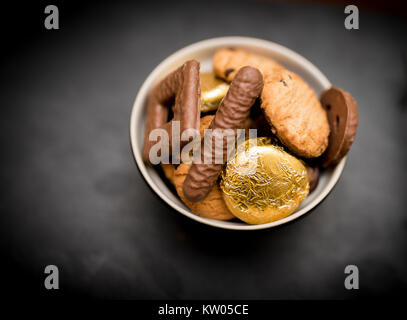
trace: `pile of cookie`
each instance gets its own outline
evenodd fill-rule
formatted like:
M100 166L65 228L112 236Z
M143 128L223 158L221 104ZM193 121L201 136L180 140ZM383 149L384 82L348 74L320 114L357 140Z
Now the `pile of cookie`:
M191 142L174 138L174 121L179 122L180 134L189 129L199 130L200 137L204 137L207 129L211 129L210 138L199 140L199 150L201 159L215 158L213 144L219 132L241 129L257 129L257 138L245 139L230 156L225 147L221 150L223 162L182 163L178 161L159 165L181 199L195 214L212 219L227 220L237 218L250 224L261 224L279 220L293 213L301 203L318 185L320 170L336 165L349 151L355 136L358 122L358 114L356 102L349 93L334 87L324 91L319 101L315 93L302 78L270 58L236 48L225 48L217 51L213 56L213 73L200 73L200 64L194 60L188 61L163 79L148 95L143 159L147 164L152 165L150 154L156 141L152 141L150 134L156 129L162 129L168 132L168 150L173 150L177 143L181 148ZM204 147L209 142L211 148Z

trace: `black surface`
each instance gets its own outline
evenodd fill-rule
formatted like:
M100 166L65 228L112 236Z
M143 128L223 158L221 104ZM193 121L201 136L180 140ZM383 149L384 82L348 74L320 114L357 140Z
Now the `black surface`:
M127 3L77 5L55 2L60 8L60 31L47 31L42 27L44 3L31 4L21 11L22 22L18 23L10 10L3 10L2 33L4 46L1 63L1 232L3 289L16 294L57 296L68 295L123 298L249 299L355 298L373 296L402 296L407 288L405 183L406 107L406 67L402 58L406 53L406 24L398 19L360 10L360 31L345 31L343 7L254 2L221 4L214 2L163 4L152 2L144 5ZM360 119L358 133L344 172L335 189L317 209L296 222L279 228L253 232L237 232L221 230L201 225L173 211L151 192L136 169L130 150L128 134L130 112L136 93L148 74L159 62L178 49L202 39L228 35L252 36L277 42L296 51L316 64L335 85L351 92L359 103ZM45 293L43 270L47 264L59 265L61 290ZM348 291L344 288L344 267L355 263L360 269L360 290Z

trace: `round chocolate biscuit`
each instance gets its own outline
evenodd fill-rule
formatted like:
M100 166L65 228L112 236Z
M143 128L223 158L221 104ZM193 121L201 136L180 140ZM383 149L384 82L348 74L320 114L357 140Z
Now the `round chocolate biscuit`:
M332 165L336 165L347 153L350 149L354 139L357 130L358 120L358 111L355 99L347 92L334 86L322 93L321 102L327 113L331 131L330 131L328 147L322 156L322 166L325 168Z

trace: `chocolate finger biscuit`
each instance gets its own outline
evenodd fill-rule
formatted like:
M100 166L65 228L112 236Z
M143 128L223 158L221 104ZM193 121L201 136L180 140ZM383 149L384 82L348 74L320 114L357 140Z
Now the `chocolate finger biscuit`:
M217 134L227 129L233 129L242 128L250 113L250 109L256 98L260 95L263 85L263 79L259 70L252 67L243 67L237 73L224 99L221 103L211 124L210 129L214 130L210 139L204 139L201 145L201 157L203 161L209 158L213 160L215 157L216 148L205 148L204 142L209 140L209 143L213 143L213 140L217 138ZM183 185L183 194L188 201L195 202L202 201L208 194L216 182L223 167L223 164L217 164L213 161L209 164L193 164ZM224 143L222 152L224 161L226 161L226 148ZM210 150L211 154L204 154Z
M233 214L228 209L225 203L219 186L215 183L205 200L200 202L191 202L187 200L183 194L183 184L188 174L191 165L189 164L182 163L174 171L172 177L172 181L181 200L196 214L203 217L219 220L229 220L234 218ZM215 115L209 115L200 119L200 135L203 136L206 129L208 129ZM175 166L169 165L173 168Z
M150 133L155 129L161 128L167 131L169 138L169 150L171 150L173 142L172 139L172 121L180 121L180 134L189 129L199 130L200 108L200 81L199 74L200 66L198 61L190 60L162 80L153 90L148 96L146 125L143 152L143 160L150 165L149 155L150 149L155 142L150 140ZM174 116L172 120L168 122L169 107L175 100L174 112ZM181 144L189 142L187 141Z
M322 157L322 166L326 168L326 167L337 164L347 153L350 149L354 140L356 134L358 122L358 111L355 99L347 92L339 88L331 87L322 94L321 101L324 107L327 111L329 123L331 128L331 133L329 137L329 145Z

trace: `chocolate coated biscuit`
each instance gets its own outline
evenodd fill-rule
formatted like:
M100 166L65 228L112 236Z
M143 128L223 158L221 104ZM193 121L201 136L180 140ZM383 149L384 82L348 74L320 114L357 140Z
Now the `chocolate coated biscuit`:
M321 101L328 114L328 118L331 130L328 147L322 157L322 166L325 168L329 166L336 165L347 153L351 147L357 130L358 120L358 111L355 99L347 92L341 89L335 87L331 87L322 94Z
M309 190L310 194L313 190L315 190L318 185L319 182L320 170L318 166L311 166L307 164L306 163L307 174L309 182Z
M243 128L245 122L249 115L251 107L261 92L263 85L263 79L259 70L252 67L243 67L237 73L229 88L228 92L220 105L212 122L210 127L212 130L221 129L220 132L226 129L234 129ZM201 149L201 156L202 160L209 158L213 159L211 164L193 164L183 185L183 194L188 201L195 202L203 201L214 185L223 167L223 164L216 164L214 160L216 148L212 148L212 154L204 154L211 149L204 146L205 141L212 143L219 132L218 130L212 132L212 139L206 139L202 140ZM226 143L223 143L223 159L226 161L227 155Z
M200 67L199 62L192 60L188 61L179 68L164 78L153 90L148 96L146 125L143 152L143 160L150 165L149 155L150 149L157 142L149 140L149 136L152 130L159 128L165 129L169 136L169 151L172 147L172 121L176 120L180 121L180 135L184 130L191 129L199 130L200 108L200 80L199 75ZM174 117L169 123L168 120L169 107L175 99ZM180 147L188 142L186 140Z

